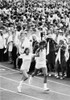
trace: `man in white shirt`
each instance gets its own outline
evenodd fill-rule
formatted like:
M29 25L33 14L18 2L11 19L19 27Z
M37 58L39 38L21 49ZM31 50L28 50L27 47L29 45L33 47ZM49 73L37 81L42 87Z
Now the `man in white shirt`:
M29 48L31 48L30 45L31 47L30 42L30 41L28 37L27 38L27 33L25 33L25 35L22 45L23 48L24 46L24 49L28 47Z
M12 63L12 56L13 44L13 36L11 32L9 32L9 35L7 43L8 45L8 52L9 62Z

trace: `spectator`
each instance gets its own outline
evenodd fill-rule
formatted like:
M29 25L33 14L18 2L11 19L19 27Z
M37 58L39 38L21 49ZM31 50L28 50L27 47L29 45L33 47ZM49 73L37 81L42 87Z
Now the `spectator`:
M0 30L0 61L3 61L3 57L4 47L4 41L2 32Z

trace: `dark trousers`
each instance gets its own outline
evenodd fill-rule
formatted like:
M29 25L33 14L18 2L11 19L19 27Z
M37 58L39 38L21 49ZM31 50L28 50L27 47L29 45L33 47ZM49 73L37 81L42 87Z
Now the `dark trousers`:
M36 61L33 59L30 66L29 73L30 75L35 69L35 67Z
M20 57L18 60L18 69L20 69L22 64L22 59Z
M17 50L16 46L13 46L12 55L13 62L14 66L14 68L16 68L16 64L17 54Z
M57 65L56 63L55 67L56 72L57 70L58 76L60 76L60 71L62 73L62 77L63 77L65 72L66 72L67 68L66 66L66 62L63 60L60 64L58 60Z
M8 57L8 51L5 53L3 53L3 61L8 61L9 60ZM6 50L4 47L4 52Z
M70 77L70 57L69 60L67 62L67 77Z
M0 62L4 61L3 60L3 55L4 49L0 49Z

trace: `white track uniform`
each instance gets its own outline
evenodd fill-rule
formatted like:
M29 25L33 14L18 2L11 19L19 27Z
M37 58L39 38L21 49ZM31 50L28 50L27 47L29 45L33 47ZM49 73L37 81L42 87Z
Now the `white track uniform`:
M46 49L43 49L43 50L39 52L39 57L36 57L36 64L35 68L38 69L42 68L46 68Z
M27 73L29 70L30 66L33 55L34 54L25 55L27 54L21 54L19 58L22 58L23 62L22 63L20 71L21 70L25 70Z

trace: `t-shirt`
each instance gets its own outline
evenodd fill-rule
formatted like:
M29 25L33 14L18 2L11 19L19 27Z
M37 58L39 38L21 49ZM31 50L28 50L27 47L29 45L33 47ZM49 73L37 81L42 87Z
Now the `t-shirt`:
M23 54L20 55L19 58L22 58L23 61L21 66L21 70L26 70L26 72L28 72L30 67L31 61L33 56L34 55L30 53L29 55Z
M14 40L15 45L18 46L19 45L19 41L18 37L20 36L20 32L16 32L16 34Z
M8 51L11 52L12 52L13 48L13 42L10 42L8 45Z
M26 48L30 48L30 42L28 38L26 36L25 39L22 44L22 47Z
M39 69L45 67L46 67L46 49L43 49L43 50L39 52L39 57L36 57L36 68Z
M12 42L13 40L13 35L11 34L8 38L8 43Z

